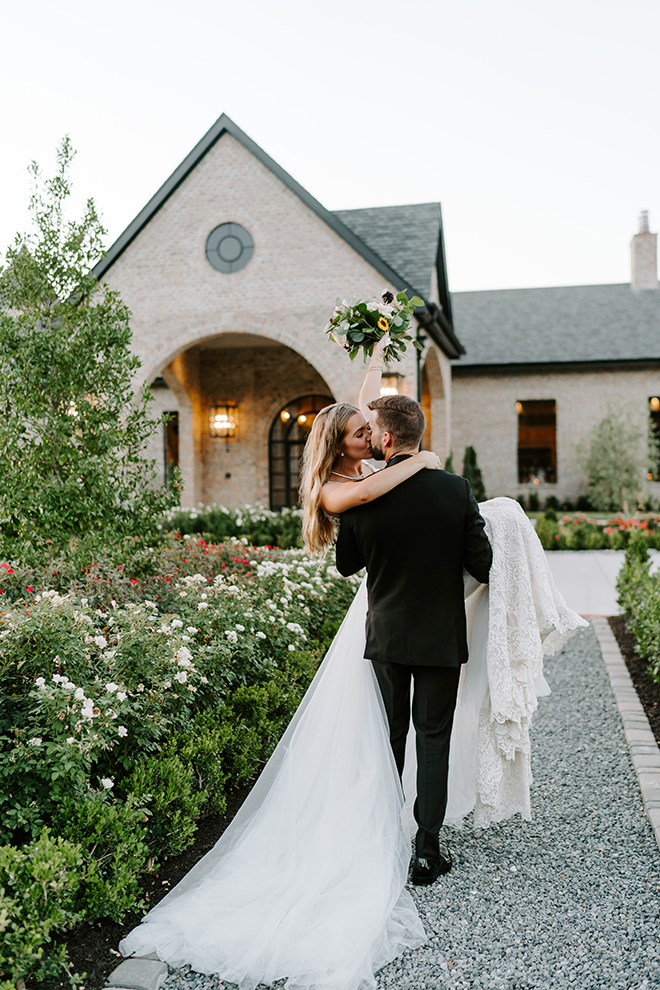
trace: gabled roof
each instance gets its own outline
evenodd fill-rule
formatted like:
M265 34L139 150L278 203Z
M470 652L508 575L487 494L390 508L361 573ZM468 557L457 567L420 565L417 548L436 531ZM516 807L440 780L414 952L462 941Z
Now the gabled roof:
M343 221L340 215L327 210L239 128L227 115L223 114L215 123L114 243L93 270L95 277L100 280L162 206L224 134L229 133L270 170L312 210L369 263L390 284L400 290L409 289L426 300L430 292L410 282L410 277L401 273L376 250ZM457 357L463 350L451 327L451 312L444 271L444 249L442 245L443 277L440 299L446 296L447 306L443 303L441 313L431 304L420 312L425 328L450 357ZM420 274L422 270L418 263L414 274ZM364 211L345 211L350 214ZM443 244L440 226L440 244ZM397 211L403 208L389 208Z
M622 362L660 360L660 290L632 290L629 284L604 285L466 292L452 293L453 309L456 329L465 345L467 353L461 360L460 367L477 366Z
M337 211L333 213L366 244L370 246L427 299L431 292L433 268L436 268L438 287L446 287L441 203L430 203ZM451 323L451 310L448 297L445 301L441 295L439 300Z

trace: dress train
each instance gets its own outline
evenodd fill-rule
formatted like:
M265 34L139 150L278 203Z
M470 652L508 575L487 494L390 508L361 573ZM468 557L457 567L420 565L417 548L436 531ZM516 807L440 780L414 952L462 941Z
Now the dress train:
M216 974L246 990L287 977L286 990L364 990L375 985L374 974L406 948L421 945L426 935L406 885L410 855L410 836L403 794L391 751L386 717L372 665L363 659L367 601L365 580L298 710L251 793L218 843L119 945L124 956L153 953L174 966L186 965L201 973ZM529 728L542 678L543 653L554 652L584 621L568 608L556 589L534 530L517 502L500 497L480 506L495 555L488 588L465 576L471 660L463 667L451 744L448 821L457 825L473 809L478 826L519 813L529 818L530 755ZM414 747L404 775L404 786L412 801L414 794Z

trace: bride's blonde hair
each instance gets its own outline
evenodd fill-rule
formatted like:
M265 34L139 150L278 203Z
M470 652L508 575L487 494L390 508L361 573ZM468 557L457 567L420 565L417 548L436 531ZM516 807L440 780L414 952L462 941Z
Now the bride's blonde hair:
M305 546L310 553L323 553L331 543L334 535L334 524L324 511L320 501L322 487L328 480L338 457L338 448L344 437L351 417L360 411L350 403L335 403L320 410L315 418L303 453L300 489L300 499L303 510L303 537Z

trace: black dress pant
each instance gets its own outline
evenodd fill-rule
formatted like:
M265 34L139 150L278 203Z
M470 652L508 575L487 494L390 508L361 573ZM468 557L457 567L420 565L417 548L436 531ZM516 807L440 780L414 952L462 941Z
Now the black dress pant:
M416 841L416 855L421 858L437 857L439 852L438 834L444 820L447 801L447 782L449 759L449 746L461 668L387 663L371 661L379 684L389 723L391 744L399 775L403 773L406 740L410 722L411 706L410 701L411 677L414 681L412 716L416 734L417 765L417 797L413 811L418 825Z

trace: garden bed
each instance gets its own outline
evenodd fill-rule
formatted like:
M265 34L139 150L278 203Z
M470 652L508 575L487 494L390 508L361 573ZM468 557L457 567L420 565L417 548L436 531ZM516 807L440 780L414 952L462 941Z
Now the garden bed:
M312 561L303 551L251 545L244 536L215 546L200 538L171 534L156 547L118 546L46 560L39 566L14 559L2 561L0 612L0 914L12 920L0 930L0 986L9 988L18 979L46 986L68 985L78 971L92 975L118 958L111 952L124 932L209 849L231 818L236 793L252 782L294 713L354 595L359 578L341 579L330 558ZM85 950L92 960L77 962Z
M84 924L66 933L57 943L65 944L73 969L86 976L79 990L102 990L109 975L118 965L120 958L117 948L119 943L140 921L144 914L129 912L121 923L105 919L92 924ZM154 907L196 864L215 844L228 826L250 791L252 783L233 792L228 796L227 809L225 815L211 815L199 822L194 844L184 852L165 861L153 872L146 874L141 881L141 892L150 907ZM41 990L61 990L70 986L68 980L54 978L35 984Z
M625 616L609 616L609 623L617 641L637 693L655 737L656 742L660 747L660 684L649 674L649 663L636 652L634 635L627 630Z

